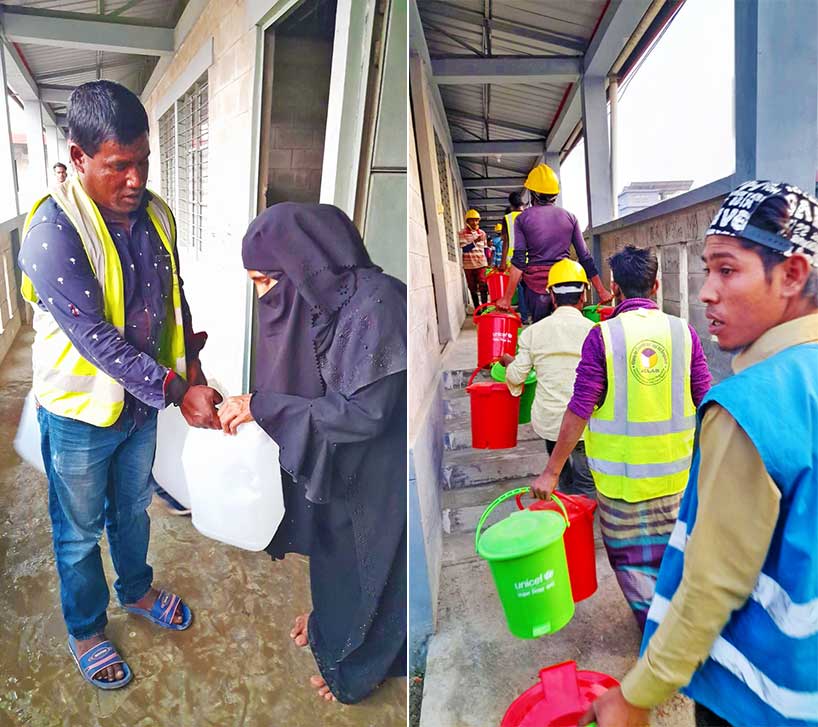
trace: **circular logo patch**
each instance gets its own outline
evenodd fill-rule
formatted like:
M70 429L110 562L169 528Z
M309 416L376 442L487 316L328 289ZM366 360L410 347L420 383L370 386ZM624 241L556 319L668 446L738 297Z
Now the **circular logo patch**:
M645 385L655 385L661 383L666 377L669 371L669 358L666 348L661 344L655 341L647 339L639 342L632 350L629 365L632 375L641 383Z

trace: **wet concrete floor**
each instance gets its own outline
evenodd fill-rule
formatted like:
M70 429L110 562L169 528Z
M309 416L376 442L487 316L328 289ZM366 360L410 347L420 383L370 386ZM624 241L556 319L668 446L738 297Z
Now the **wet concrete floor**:
M187 632L168 632L120 609L112 592L107 633L134 671L134 681L124 689L104 692L83 681L69 653L59 603L59 588L53 558L45 476L20 461L12 446L24 398L30 387L30 330L24 329L0 367L0 644L0 725L24 725L34 727L189 727L404 727L406 718L406 680L390 679L361 705L347 706L317 699L307 680L318 671L308 649L298 649L288 637L295 616L310 608L306 559L294 556L274 562L264 554L247 552L205 538L194 529L189 518L170 516L156 500L151 507L152 533L149 560L154 569L156 585L179 592L194 611L194 623ZM115 578L104 538L103 561L110 586Z

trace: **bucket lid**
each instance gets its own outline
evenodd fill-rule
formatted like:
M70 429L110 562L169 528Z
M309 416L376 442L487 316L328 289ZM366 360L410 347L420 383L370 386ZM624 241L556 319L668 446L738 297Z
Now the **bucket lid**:
M524 510L515 512L489 528L480 536L477 547L478 555L489 560L503 560L521 557L528 555L544 548L562 537L566 527L563 517L554 512L543 510Z
M480 381L469 384L466 388L466 392L470 395L489 395L498 392L510 396L507 386L495 381Z
M490 372L493 379L499 382L505 382L506 378L506 367L499 362L495 362L492 366ZM533 368L529 373L525 381L525 385L535 384L537 380L536 376L536 372Z

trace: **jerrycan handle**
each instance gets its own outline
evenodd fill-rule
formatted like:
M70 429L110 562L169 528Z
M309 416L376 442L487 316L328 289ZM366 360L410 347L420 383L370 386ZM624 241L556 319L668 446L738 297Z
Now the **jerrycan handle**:
M531 488L527 486L526 487L516 488L509 491L501 495L492 502L486 509L482 515L478 523L475 536L475 552L477 549L482 528L486 520L493 510L503 502L513 497L517 497L517 504L520 509L524 509L521 505L521 495L530 492ZM570 522L567 513L563 504L553 493L551 497L559 506L563 513L566 523L566 527L570 527Z

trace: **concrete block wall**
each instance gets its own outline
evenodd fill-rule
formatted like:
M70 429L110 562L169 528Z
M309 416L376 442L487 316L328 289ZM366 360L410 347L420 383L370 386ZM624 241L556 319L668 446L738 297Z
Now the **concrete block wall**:
M730 355L720 351L716 343L710 340L704 313L705 307L699 300L699 293L704 282L703 265L701 259L704 246L704 234L724 198L720 197L600 235L603 264L601 275L607 286L610 281L610 271L607 261L609 257L629 244L639 247L655 247L660 258L660 298L665 312L685 318L696 330L702 343L715 383L730 375Z
M281 36L276 38L274 53L272 123L273 131L268 160L268 205L282 201L319 202L325 137L332 54L332 42L311 38Z
M256 51L256 28L246 28L245 0L211 0L175 55L169 68L146 101L151 129L151 146L158 161L158 116L156 106L206 42L214 42L214 61L208 71L209 99L209 124L207 208L207 226L202 251L181 249L181 270L185 293L190 304L195 329L208 331L209 340L201 356L206 375L229 394L241 393L244 361L237 351L243 351L248 281L241 260L241 240L252 217L251 211L256 191L252 171L252 109ZM150 170L150 185L159 190L160 165L155 161Z

